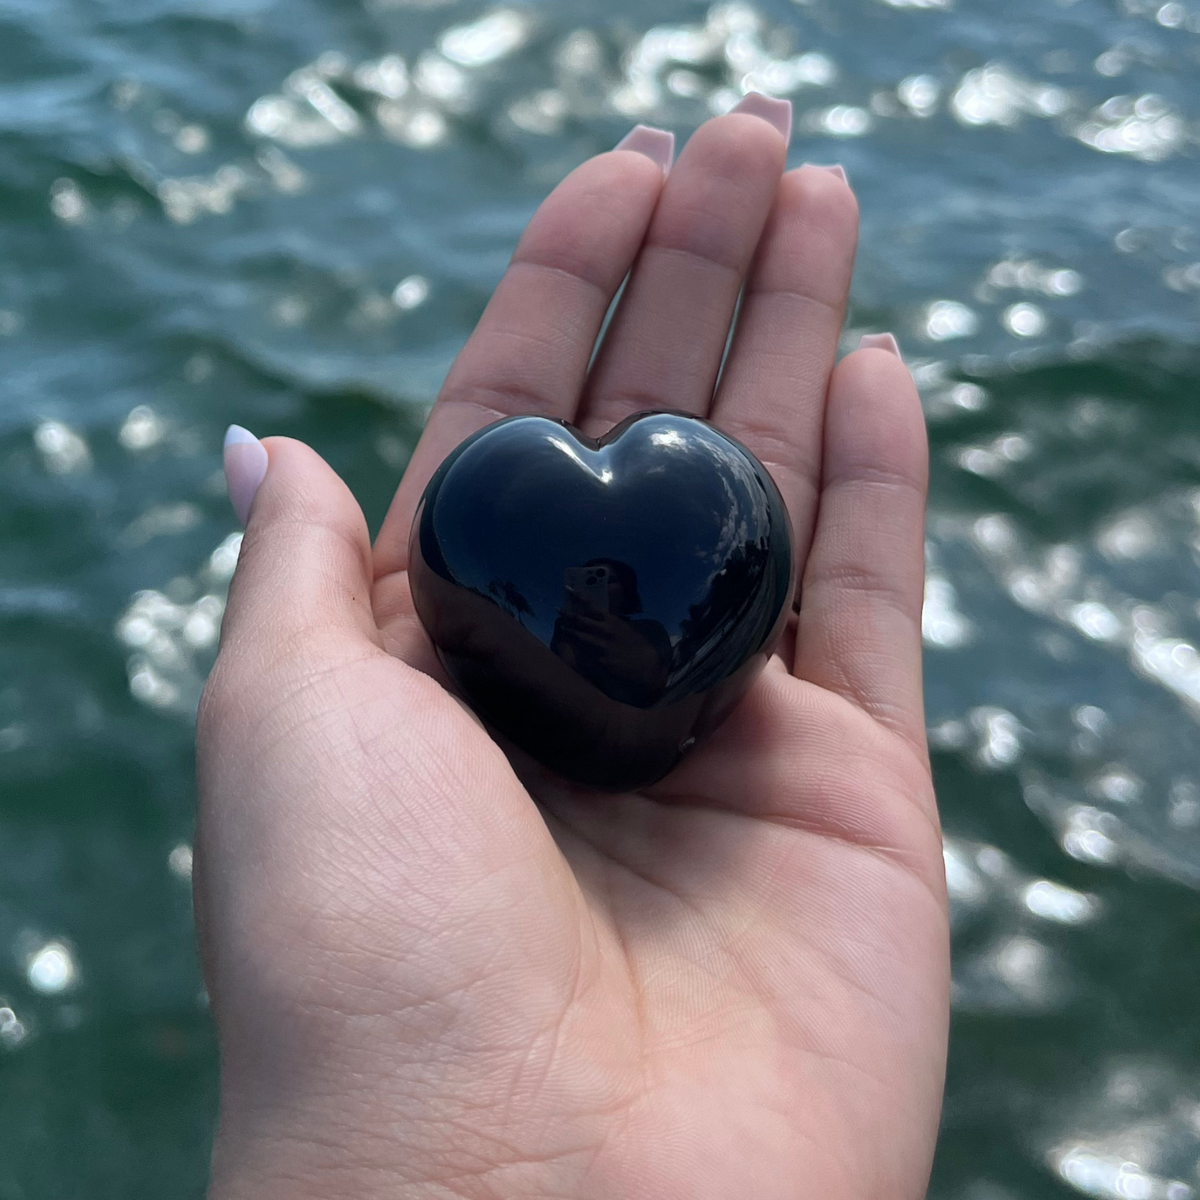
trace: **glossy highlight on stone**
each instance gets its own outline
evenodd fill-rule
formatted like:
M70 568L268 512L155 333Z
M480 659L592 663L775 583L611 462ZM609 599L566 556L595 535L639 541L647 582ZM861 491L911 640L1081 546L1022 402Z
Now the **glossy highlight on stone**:
M795 579L791 532L785 506L768 472L750 452L703 420L675 412L651 412L630 417L597 442L565 423L538 416L510 417L481 430L452 451L429 483L413 523L410 541L410 579L416 611L454 682L482 719L528 754L569 780L613 791L644 786L665 776L693 744L726 718L765 664L787 621Z

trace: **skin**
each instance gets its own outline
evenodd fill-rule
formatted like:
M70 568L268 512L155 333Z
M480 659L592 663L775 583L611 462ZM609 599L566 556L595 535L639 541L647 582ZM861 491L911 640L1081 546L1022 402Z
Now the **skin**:
M667 179L646 156L617 150L583 163L543 204L443 390L374 548L356 500L315 452L289 439L268 438L269 469L253 503L215 667L200 711L196 907L222 1055L221 1121L213 1158L212 1197L629 1200L836 1197L840 1200L916 1200L925 1193L939 1114L948 1021L948 935L940 836L923 729L920 628L927 451L919 400L901 359L883 349L861 349L834 363L858 231L855 198L838 176L811 166L784 173L785 139L759 117L732 113L701 126ZM665 780L641 793L599 796L566 785L502 749L450 692L413 613L405 572L406 537L418 497L435 466L463 437L500 416L533 411L571 419L591 435L648 406L706 414L765 461L788 503L800 551L803 607L771 665L727 723ZM624 298L590 374L588 361L609 301L631 269ZM728 329L743 282L746 290L729 360L716 386Z

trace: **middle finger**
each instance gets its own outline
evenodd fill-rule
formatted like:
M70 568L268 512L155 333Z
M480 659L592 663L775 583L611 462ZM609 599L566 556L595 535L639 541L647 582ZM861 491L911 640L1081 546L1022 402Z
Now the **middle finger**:
M647 237L589 377L578 421L586 432L597 436L640 409L669 407L702 415L707 414L741 285L761 235L783 171L791 122L791 103L751 93L731 114L705 123L689 140L667 181Z

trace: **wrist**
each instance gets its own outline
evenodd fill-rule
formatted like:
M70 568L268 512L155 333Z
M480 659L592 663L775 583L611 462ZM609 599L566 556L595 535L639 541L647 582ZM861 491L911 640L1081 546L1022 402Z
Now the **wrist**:
M399 1138L394 1145L368 1150L365 1141L330 1124L319 1135L299 1134L285 1136L219 1131L214 1142L208 1200L327 1200L335 1196L342 1200L461 1200L474 1194L443 1186L436 1180L418 1178L411 1164L402 1164L404 1140Z
M580 1177L564 1162L514 1159L512 1145L451 1116L413 1120L384 1101L365 1104L373 1111L369 1128L346 1112L357 1105L340 1094L329 1101L325 1112L249 1119L224 1106L213 1149L208 1200L414 1200L515 1200L583 1196Z

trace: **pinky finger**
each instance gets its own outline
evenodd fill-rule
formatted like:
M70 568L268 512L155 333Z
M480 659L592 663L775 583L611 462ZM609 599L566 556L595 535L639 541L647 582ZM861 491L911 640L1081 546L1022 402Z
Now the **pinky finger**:
M841 361L831 377L825 422L822 487L813 544L804 572L793 670L798 676L845 697L909 740L923 756L925 751L921 661L921 615L924 585L923 539L928 469L928 451L923 415L915 386L891 337L873 339Z

